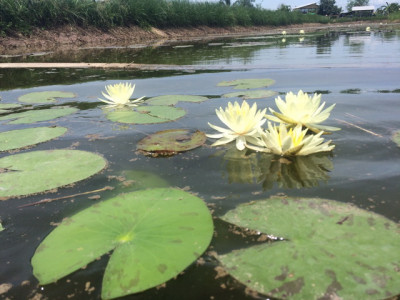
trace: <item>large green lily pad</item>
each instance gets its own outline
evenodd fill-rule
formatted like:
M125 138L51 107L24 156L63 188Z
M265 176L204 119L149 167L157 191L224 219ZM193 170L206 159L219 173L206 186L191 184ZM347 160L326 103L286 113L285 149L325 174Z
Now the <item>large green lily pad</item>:
M135 110L130 109L128 110L115 110L107 113L107 118L112 121L115 122L133 124L151 124L169 122L174 121L180 118L186 114L186 113L182 108L178 108L169 106L141 106L135 108Z
M398 131L396 131L393 135L392 139L400 148L400 130Z
M223 95L222 97L228 98L239 97L240 97L244 99L258 99L271 97L277 95L277 92L270 90L252 90L248 91L245 91L229 93Z
M138 191L120 195L112 199L102 202L82 211L71 217L63 220L61 224L47 236L37 249L32 259L33 273L39 280L41 285L51 283L85 266L99 257L113 250L104 274L102 290L102 298L110 299L142 291L159 285L176 276L201 255L209 245L213 232L213 222L208 208L201 199L187 192L178 189L166 188L161 188Z
M147 102L145 103L152 105L175 105L179 102L202 102L208 100L208 97L189 95L163 95L161 96L154 97L145 101Z
M13 150L30 146L50 140L60 136L64 134L68 129L64 127L37 127L35 128L29 128L4 132L0 132L0 151L6 151Z
M234 89L250 89L266 87L273 85L276 81L272 79L239 79L237 80L227 81L223 81L219 83L218 82L218 86L235 86Z
M52 103L56 102L56 98L72 98L76 96L74 93L58 91L45 91L41 92L34 92L23 95L17 99L21 102L33 104L41 104Z
M69 107L60 107L56 108L48 109L35 110L31 110L23 112L10 114L6 115L7 116L0 117L0 121L5 120L13 120L7 123L10 124L28 124L42 121L46 121L54 119L68 115L74 113L79 110L75 108Z
M163 155L167 156L169 155L173 155L179 152L187 151L198 147L204 144L206 140L205 133L200 131L191 132L190 130L184 129L172 129L170 130L166 130L155 133L146 137L137 143L137 149L147 155Z
M400 294L400 238L399 225L380 215L357 208L355 206L330 200L318 199L272 197L268 199L241 205L225 214L222 219L240 226L283 238L286 240L272 243L266 243L234 251L220 256L220 260L230 274L253 290L274 297L288 299L381 299Z
M11 197L20 196L44 192L49 190L67 185L87 178L102 170L107 164L105 159L99 155L85 151L75 150L49 150L47 151L35 151L7 156L0 159L0 190L0 198L5 199Z

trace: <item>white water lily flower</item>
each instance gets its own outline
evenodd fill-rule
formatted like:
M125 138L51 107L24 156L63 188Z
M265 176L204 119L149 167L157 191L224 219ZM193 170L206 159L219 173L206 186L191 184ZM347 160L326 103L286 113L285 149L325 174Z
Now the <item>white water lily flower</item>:
M287 93L284 101L279 97L275 98L275 102L280 111L276 113L273 109L269 108L270 112L272 112L274 116L267 115L267 119L280 123L284 123L294 127L298 125L304 126L316 133L323 131L331 131L340 130L340 128L322 125L320 124L328 118L332 109L334 108L335 104L332 105L324 110L325 102L320 105L321 99L321 94L314 94L312 98L306 93L300 90L297 95L291 92Z
M290 128L289 132L284 124L280 124L280 126L274 126L270 123L268 123L268 130L261 133L261 137L256 144L257 146L248 146L248 148L259 151L272 153L283 156L291 156L295 155L304 156L319 152L326 152L331 151L336 146L330 145L331 141L325 142L321 136L323 133L322 131L315 135L306 135L308 129L302 130L302 126L298 125L294 128Z
M122 106L126 105L131 106L136 106L142 102L143 97L130 101L130 97L131 97L135 89L135 85L132 86L130 83L120 83L112 85L107 85L105 88L107 93L102 92L102 94L108 101L100 98L98 99L112 106Z
M261 127L266 121L264 117L267 109L261 110L257 110L257 105L255 102L251 108L245 100L241 106L236 102L232 105L231 101L228 103L228 107L224 110L220 107L219 111L216 108L216 113L218 117L228 128L228 129L213 125L208 123L210 127L220 132L216 134L207 134L207 137L214 138L220 139L211 145L216 146L226 144L236 140L236 147L239 151L245 149L247 142L255 143L262 130Z
M299 33L300 34L305 34L305 31L304 30L300 30Z
M287 33L284 29L282 32L282 35L286 35Z

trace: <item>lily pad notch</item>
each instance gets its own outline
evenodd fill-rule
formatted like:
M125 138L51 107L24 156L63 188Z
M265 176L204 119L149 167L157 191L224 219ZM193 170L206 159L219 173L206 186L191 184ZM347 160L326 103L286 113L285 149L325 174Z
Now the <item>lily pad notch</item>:
M90 207L63 221L60 225L51 232L38 247L32 259L33 273L42 285L54 282L83 267L108 252L113 251L104 274L101 294L103 299L111 299L143 291L157 286L176 276L198 258L207 249L213 234L213 223L211 215L205 203L199 198L187 192L172 188L156 188L123 194Z

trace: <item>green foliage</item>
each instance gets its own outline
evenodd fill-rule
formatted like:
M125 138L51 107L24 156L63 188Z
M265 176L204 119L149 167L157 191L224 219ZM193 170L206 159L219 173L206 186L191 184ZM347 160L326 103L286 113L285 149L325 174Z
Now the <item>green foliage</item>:
M352 8L355 6L367 6L369 4L369 0L348 0L347 5L346 7L348 11L352 11Z
M271 243L262 243L252 246L247 246L219 256L220 260L230 274L245 285L261 293L280 299L385 299L397 295L400 291L398 272L400 239L398 224L380 215L361 209L349 204L329 200L313 198L288 198L272 197L268 199L243 204L225 214L222 219L253 232L267 234L285 239Z
M336 5L336 0L320 0L319 11L318 9L318 14L323 15L336 15L340 14L342 9L337 6Z
M91 26L106 30L112 27L137 25L146 28L152 26L160 28L198 26L231 26L240 25L244 26L257 25L282 25L309 22L328 22L319 16L306 16L300 13L281 10L276 12L254 7L252 0L235 1L234 5L229 5L229 1L224 1L228 5L212 2L197 2L174 0L170 1L158 0L110 0L104 1L80 0L0 0L0 34L10 34L15 31L27 33L34 27L43 28L52 28L68 24L84 27Z
M65 220L46 237L37 249L32 259L33 272L41 284L49 284L85 266L99 257L111 251L110 258L103 277L102 294L102 299L111 299L138 292L157 286L176 276L200 256L207 248L211 240L213 232L213 223L211 215L205 203L199 198L189 193L178 189L166 188L156 188L122 194L114 198L92 206Z
M400 8L400 4L398 3L390 3L386 2L386 5L384 5L378 8L376 11L377 14L383 15L387 16L388 15L399 13Z

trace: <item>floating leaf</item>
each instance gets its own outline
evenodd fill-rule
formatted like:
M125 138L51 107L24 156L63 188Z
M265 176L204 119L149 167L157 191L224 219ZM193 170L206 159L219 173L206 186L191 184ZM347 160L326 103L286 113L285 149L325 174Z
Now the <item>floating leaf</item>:
M392 139L400 148L400 130L396 131L393 135Z
M105 159L99 155L84 151L74 150L50 150L46 151L35 151L19 154L4 157L0 159L0 170L4 170L0 174L0 198L5 198L33 194L46 191L73 183L87 178L102 170L107 164Z
M169 122L174 121L180 118L187 113L181 108L172 107L168 106L142 106L135 108L135 110L117 110L107 113L107 118L112 121L115 122L133 124L149 124Z
M57 91L45 91L41 92L34 92L23 95L17 99L21 102L33 104L41 103L52 103L56 102L56 98L72 98L76 96L74 93Z
M243 98L244 99L255 99L266 98L271 97L277 95L277 92L270 90L251 90L249 91L245 91L229 93L223 95L222 97L228 98L239 97Z
M153 188L168 187L171 185L167 181L156 174L152 172L137 170L126 170L121 172L121 179L122 185L132 190L137 190Z
M166 189L160 188L138 191L120 195L112 199L102 202L80 212L70 218L65 219L58 227L49 234L37 249L32 259L33 273L39 280L41 285L51 283L81 268L110 251L114 250L105 271L103 280L102 293L103 298L110 299L142 291L157 286L176 276L201 255L209 245L213 232L213 222L208 208L201 199L191 194L178 189Z
M209 99L206 97L201 96L185 95L163 95L146 100L146 103L152 105L175 105L179 102L202 102Z
M1 223L1 219L0 221L0 232L4 230L4 228Z
M168 130L160 131L154 134L150 135L139 141L137 145L137 149L143 152L147 155L163 155L167 156L176 154L176 153L190 150L199 147L205 143L206 139L204 132L196 131L193 133L186 129L172 129Z
M5 120L14 120L7 123L10 124L28 124L42 121L46 121L65 116L74 113L79 110L75 108L69 107L60 107L58 108L47 109L35 110L31 110L23 112L10 114L2 117L0 117L0 121Z
M399 224L374 213L357 208L352 205L324 199L288 198L273 197L265 200L241 205L225 214L221 219L243 227L285 238L286 240L244 248L218 257L231 275L252 289L272 297L294 299L381 299L400 294L400 258L399 254L400 244Z
M29 128L4 132L0 133L0 151L7 151L22 148L44 142L53 139L62 135L67 131L67 128L61 127L38 127L36 128Z
M5 113L9 113L11 109L20 108L21 106L20 104L16 104L0 103L0 114Z
M272 79L239 79L237 80L227 81L223 81L219 83L218 82L218 86L235 86L234 90L235 89L252 89L256 88L267 87L273 85L276 81Z

